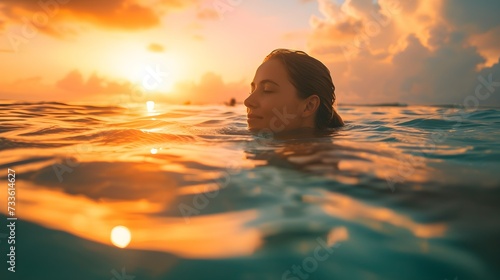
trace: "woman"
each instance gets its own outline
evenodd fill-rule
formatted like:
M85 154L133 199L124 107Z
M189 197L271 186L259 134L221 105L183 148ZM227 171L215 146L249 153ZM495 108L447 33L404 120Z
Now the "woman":
M318 60L301 51L294 51L286 49L278 49L271 52L257 70L251 85L251 95L243 102L247 108L248 126L251 131L258 132L269 131L273 134L298 131L320 131L330 128L340 127L344 125L343 121L334 108L335 98L335 88L328 68Z

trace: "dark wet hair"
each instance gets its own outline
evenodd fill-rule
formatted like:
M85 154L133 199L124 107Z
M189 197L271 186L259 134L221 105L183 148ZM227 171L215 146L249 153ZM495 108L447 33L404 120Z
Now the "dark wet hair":
M320 100L320 104L316 113L315 120L315 125L317 129L334 128L344 126L343 120L333 107L336 99L335 92L335 87L333 83L329 69L321 62L302 51L297 51L286 49L275 49L266 57L263 62L273 59L279 59L284 65L290 80L297 90L300 98L305 99L312 95L317 95Z

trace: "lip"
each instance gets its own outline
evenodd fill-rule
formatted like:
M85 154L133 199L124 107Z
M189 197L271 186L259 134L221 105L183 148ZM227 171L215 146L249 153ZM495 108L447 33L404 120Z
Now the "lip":
M253 114L248 114L247 117L249 119L262 119L263 117Z

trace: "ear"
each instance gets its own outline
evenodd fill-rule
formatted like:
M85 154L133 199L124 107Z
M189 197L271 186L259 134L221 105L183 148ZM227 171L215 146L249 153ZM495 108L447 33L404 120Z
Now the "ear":
M312 95L310 96L304 100L304 108L302 114L303 117L306 117L313 116L316 112L320 104L320 98L316 95Z

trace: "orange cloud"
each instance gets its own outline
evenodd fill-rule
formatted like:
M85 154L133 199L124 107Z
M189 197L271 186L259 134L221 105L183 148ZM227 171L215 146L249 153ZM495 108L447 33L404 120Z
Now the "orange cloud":
M486 60L485 66L491 66L495 64L500 56L500 26L497 27L483 33L476 33L471 35L471 43L476 46L478 46L478 50L481 54Z
M161 45L156 43L152 43L148 46L148 50L152 52L162 52L164 51L164 47Z
M244 81L225 83L220 76L209 71L202 76L199 82L190 82L188 81L177 83L174 90L174 93L182 97L185 101L189 101L192 103L221 103L229 100L232 98L236 98L237 102L242 102L246 92L249 90L249 86Z
M369 0L346 0L343 4L339 5L327 0L318 0L322 17L312 16L310 22L311 28L308 39L308 47L311 54L326 63L331 70L334 81L338 89L339 103L377 103L396 102L424 104L448 104L452 103L461 105L475 95L475 89L480 85L492 91L492 82L482 83L491 73L493 81L500 81L500 67L498 60L500 53L500 46L498 38L500 21L492 8L481 8L482 14L472 19L466 11L474 5L500 5L482 1L476 3L443 1L420 0L416 1L390 0L380 0L376 2ZM491 94L487 100L477 99L480 105L500 104L500 99ZM457 17L467 24L454 23ZM449 10L464 12L450 15Z
M61 34L53 30L58 29L54 25L71 22L87 22L105 28L116 29L133 30L149 28L156 26L160 23L160 18L161 14L169 11L175 9L183 8L192 4L195 0L190 1L166 0L160 2L153 6L146 6L144 1L122 0L109 0L105 1L95 0L43 0L39 1L23 0L4 0L0 10L0 16L12 24L24 24L28 21L43 32L46 31L48 35Z
M127 83L121 83L116 81L112 81L98 76L96 74L92 74L87 80L84 79L82 74L77 70L73 70L67 74L64 78L60 80L56 83L56 87L70 93L73 100L79 100L97 96L102 97L108 95L116 95L126 93L131 90L131 85Z
M213 9L209 8L204 8L206 9L199 10L197 13L197 17L198 19L207 20L218 20L220 16L218 12Z
M363 50L367 50L372 52L379 52L391 47L391 45L397 46L400 34L395 23L402 13L403 9L398 0L386 1L381 0L378 4L366 0L360 1L347 0L341 6L326 0L319 0L319 7L323 18L312 16L310 22L312 29L310 36L309 45L310 49L314 52L321 53L335 53L337 59L343 60L347 56L355 55Z
M49 100L60 101L66 98L61 98L61 93L54 89L53 85L44 84L41 76L32 76L19 79L9 83L0 84L0 99L17 100L24 100L22 101L31 100L44 101Z
M141 86L100 76L94 73L87 78L78 70L72 70L54 84L44 84L41 76L27 77L8 84L0 84L0 98L19 100L34 100L72 102L77 101L95 101L103 103L112 102L123 104L130 103L140 103L149 100L179 104L188 102L195 104L221 104L233 98L242 103L249 89L248 85L245 81L229 82L224 82L220 75L209 72L205 73L198 81L184 81L176 83L172 92L146 92Z

